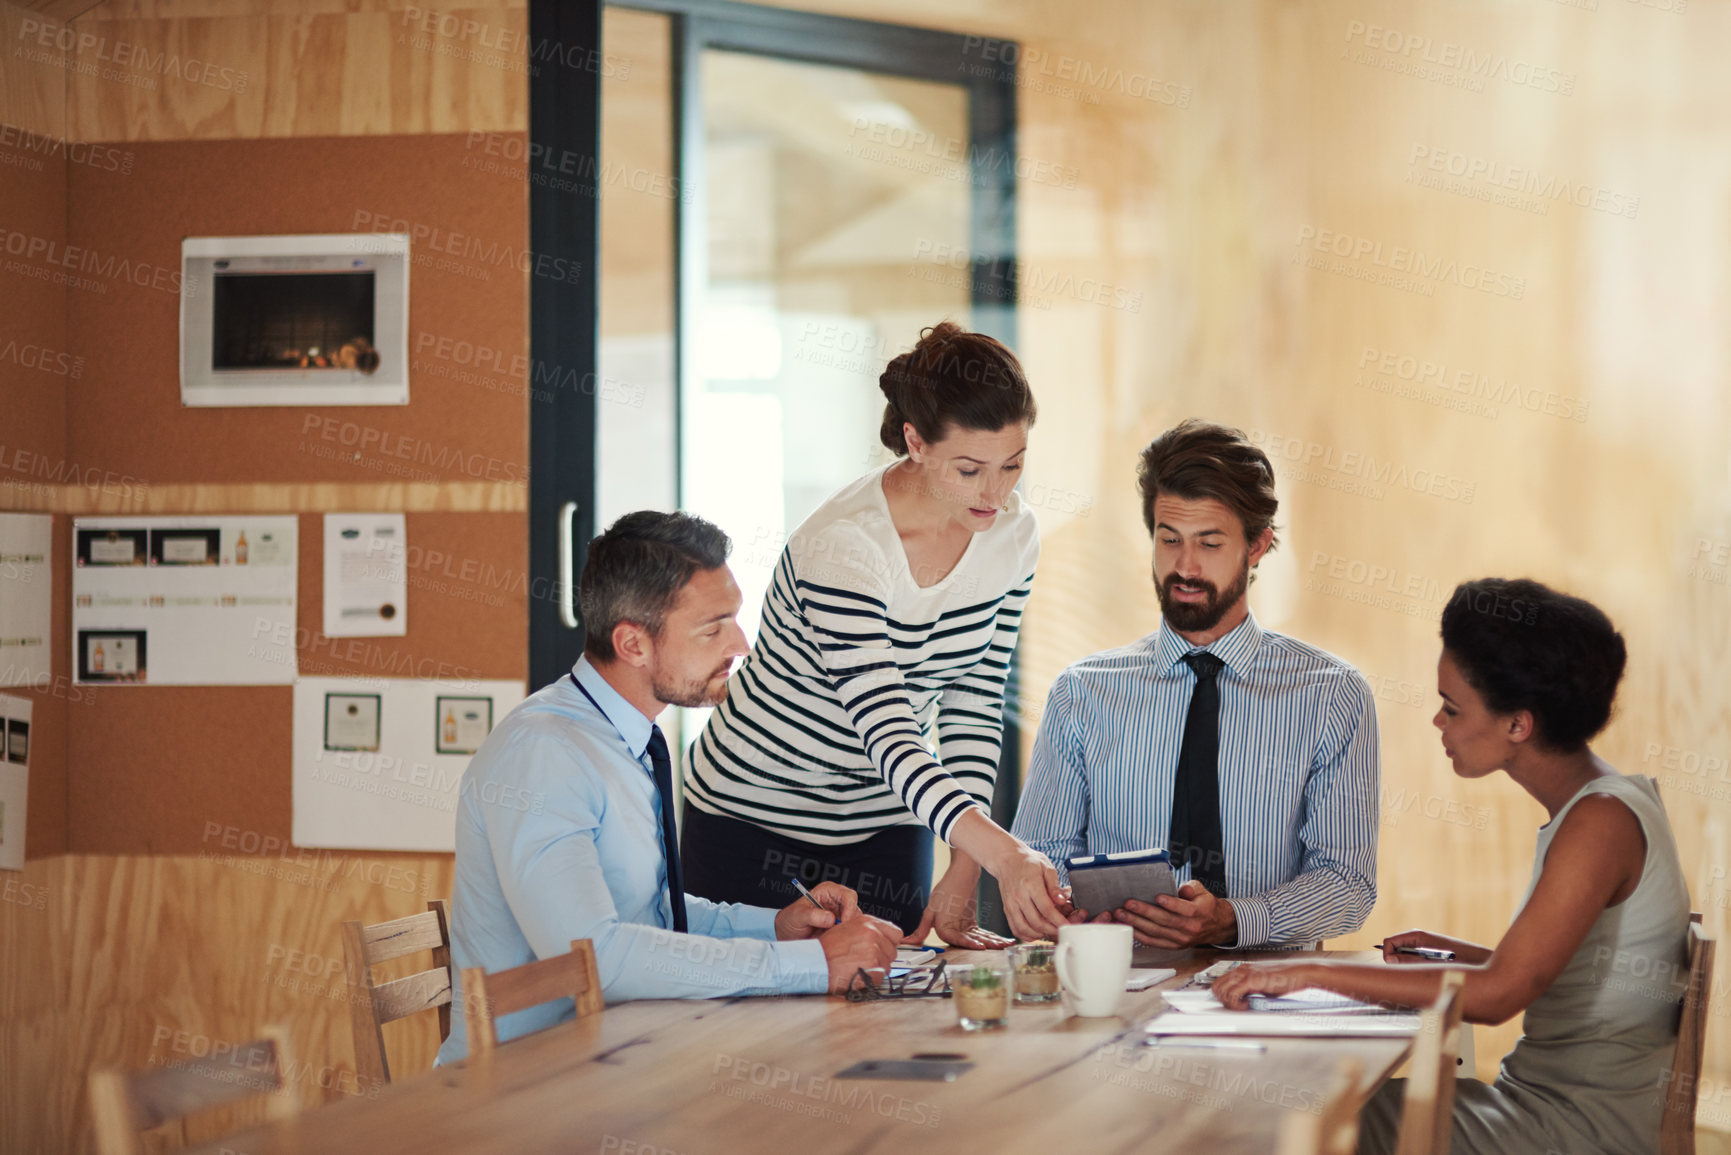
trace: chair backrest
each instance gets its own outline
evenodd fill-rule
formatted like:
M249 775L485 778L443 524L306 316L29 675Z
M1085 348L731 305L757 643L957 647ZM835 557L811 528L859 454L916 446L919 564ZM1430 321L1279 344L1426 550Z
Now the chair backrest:
M445 901L432 900L426 912L370 926L351 920L341 924L357 1076L363 1086L379 1086L391 1081L383 1040L382 1025L421 1011L438 1008L441 1041L449 1037L452 994L449 919ZM427 949L432 952L433 968L375 986L371 970L374 965Z
M604 1003L591 939L572 940L570 952L488 975L479 966L462 970L464 1014L470 1054L489 1053L498 1046L496 1018L558 999L574 997L578 1018L601 1012Z
M1420 1031L1415 1040L1407 1082L1397 1146L1397 1155L1445 1155L1450 1150L1454 1096L1461 1039L1461 1009L1460 992L1464 977L1461 971L1446 971L1435 1003L1420 1012Z
M1321 1110L1317 1113L1302 1111L1288 1112L1279 1133L1276 1155L1353 1155L1357 1147L1359 1115L1363 1100L1360 1090L1364 1067L1359 1060L1348 1058L1340 1061Z
M97 1155L142 1155L144 1148L139 1132L212 1108L264 1092L270 1094L266 1112L272 1120L295 1116L299 1105L286 1075L293 1067L285 1029L271 1026L257 1040L233 1047L212 1047L223 1052L140 1072L97 1070L90 1076L89 1093Z
M1702 934L1700 913L1692 913L1687 933L1688 983L1682 999L1676 1049L1669 1073L1660 1133L1660 1155L1693 1155L1695 1148L1695 1115L1715 955L1715 940Z

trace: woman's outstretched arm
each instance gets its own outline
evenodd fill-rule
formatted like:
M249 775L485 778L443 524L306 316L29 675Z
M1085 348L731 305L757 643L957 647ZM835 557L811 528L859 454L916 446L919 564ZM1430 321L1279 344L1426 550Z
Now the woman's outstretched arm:
M1388 966L1307 962L1244 965L1215 981L1212 991L1230 1009L1245 1009L1253 993L1280 994L1311 986L1390 1006L1416 1008L1435 1000L1444 972L1461 969L1465 975L1462 991L1463 1019L1472 1023L1500 1024L1525 1010L1563 970L1602 911L1631 894L1639 882L1646 848L1639 821L1628 807L1613 797L1594 795L1578 801L1565 818L1550 847L1531 898L1482 966L1433 965Z

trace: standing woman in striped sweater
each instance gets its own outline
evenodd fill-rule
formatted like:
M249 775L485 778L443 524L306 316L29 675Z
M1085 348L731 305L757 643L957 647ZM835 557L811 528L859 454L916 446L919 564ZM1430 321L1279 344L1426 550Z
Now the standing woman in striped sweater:
M999 761L1006 677L1039 552L1036 521L1015 491L1036 406L1017 358L995 339L945 322L925 331L914 349L892 360L879 380L887 401L880 437L898 460L855 481L827 499L788 539L766 596L758 640L693 749L686 788L681 857L688 891L718 901L764 902L794 893L792 882L836 881L858 890L861 909L897 923L916 942L934 927L949 944L983 949L1004 943L978 926L974 895L982 865L998 880L1010 928L1025 938L1054 934L1070 909L1051 862L990 820L989 808ZM951 864L932 886L934 833L951 845Z

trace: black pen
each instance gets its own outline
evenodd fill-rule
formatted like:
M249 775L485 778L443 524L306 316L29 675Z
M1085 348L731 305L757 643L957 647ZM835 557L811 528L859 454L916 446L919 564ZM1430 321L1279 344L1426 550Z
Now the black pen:
M830 913L797 878L792 880L795 888L810 902L820 910Z
M1434 948L1411 946L1397 946L1393 948L1394 953L1414 955L1432 961L1456 961L1456 952Z

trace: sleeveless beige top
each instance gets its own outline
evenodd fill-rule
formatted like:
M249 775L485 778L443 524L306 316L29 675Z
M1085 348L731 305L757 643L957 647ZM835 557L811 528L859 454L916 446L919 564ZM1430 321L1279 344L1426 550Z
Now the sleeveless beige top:
M1543 869L1550 842L1573 806L1589 794L1608 794L1622 801L1639 819L1647 842L1640 884L1625 901L1602 912L1560 975L1526 1010L1521 1039L1504 1060L1496 1086L1522 1102L1555 1134L1578 1136L1581 1149L1638 1152L1656 1151L1665 1090L1661 1079L1673 1061L1681 996L1687 981L1686 938L1691 906L1673 835L1655 782L1649 777L1617 775L1589 781L1539 832L1532 883L1522 901L1523 908Z

